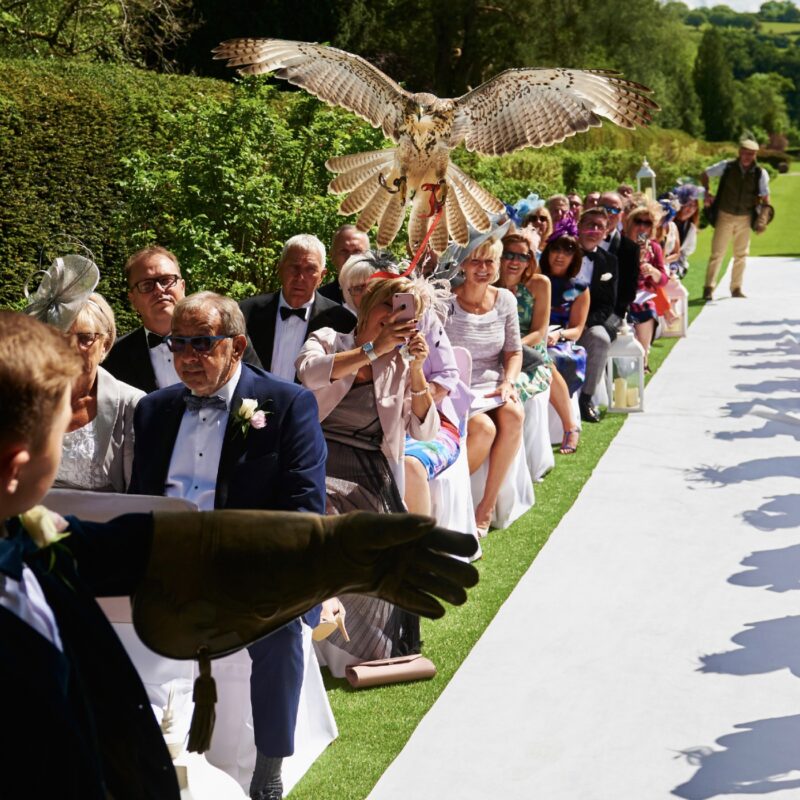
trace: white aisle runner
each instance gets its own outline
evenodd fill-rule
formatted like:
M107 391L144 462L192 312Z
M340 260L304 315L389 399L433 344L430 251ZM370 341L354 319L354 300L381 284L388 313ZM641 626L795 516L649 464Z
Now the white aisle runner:
M707 306L646 389L647 413L629 418L573 506L457 674L370 796L373 800L421 799L530 798L537 800L657 800L677 797L695 800L756 795L800 799L800 259L750 259L745 281L746 301L723 296ZM794 413L795 424L774 416Z

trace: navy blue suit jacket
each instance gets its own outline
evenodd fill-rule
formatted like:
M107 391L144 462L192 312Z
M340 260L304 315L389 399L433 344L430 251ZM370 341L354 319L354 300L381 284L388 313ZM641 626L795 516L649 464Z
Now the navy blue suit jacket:
M70 534L54 552L55 564L51 565L49 554L35 549L25 559L37 578L58 625L63 652L5 608L0 607L0 684L3 690L4 733L0 756L0 795L6 800L52 797L67 800L105 800L108 796L125 800L177 800L180 792L171 760L143 686L125 650L94 597L132 595L144 573L152 537L152 516L140 514L124 516L104 525L68 519ZM17 536L28 537L15 519L7 527Z
M253 398L268 412L266 428L250 429L245 437L236 423L230 424L226 431L218 471L215 508L279 510L325 513L325 466L327 451L319 420L317 403L312 393L296 384L279 379L260 369L243 364L241 376L233 396L231 411L233 416L243 398ZM181 384L154 391L139 402L134 417L135 443L130 493L137 494L164 495L171 457L185 408L186 387Z

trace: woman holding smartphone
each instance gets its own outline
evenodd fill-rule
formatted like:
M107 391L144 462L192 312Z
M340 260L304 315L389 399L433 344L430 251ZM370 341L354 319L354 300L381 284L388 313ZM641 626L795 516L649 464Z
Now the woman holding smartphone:
M318 402L321 423L327 444L326 483L329 513L345 513L356 510L390 513L405 512L401 491L405 433L419 440L432 440L439 430L439 417L422 366L429 353L425 338L417 329L417 322L425 309L423 300L410 280L403 278L369 279L360 300L356 327L353 333L342 334L326 327L311 334L295 360L299 382L314 392ZM419 652L419 619L377 598L345 594L339 598L346 608L350 642L339 631L317 645L317 651L335 677L343 677L346 666L358 662ZM405 294L395 311L395 295Z
M641 206L631 211L626 218L624 235L640 244L640 267L637 288L637 295L628 312L634 323L634 333L645 352L645 371L650 371L647 362L658 316L655 299L657 289L666 285L669 280L669 275L665 267L662 248L656 240L652 238L655 223L661 211L660 207L656 210L648 206Z

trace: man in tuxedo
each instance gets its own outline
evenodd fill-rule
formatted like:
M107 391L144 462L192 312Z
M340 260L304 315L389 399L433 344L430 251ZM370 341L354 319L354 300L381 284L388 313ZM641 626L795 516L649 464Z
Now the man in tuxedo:
M620 320L625 319L630 304L636 297L639 273L640 249L638 244L624 235L621 230L625 215L623 198L615 192L606 192L600 196L600 206L604 208L609 216L607 234L600 247L618 259L618 280L617 301L614 312Z
M58 470L63 438L71 417L70 389L83 364L55 329L24 314L0 311L0 538L0 678L5 726L0 758L3 800L54 797L72 800L178 800L180 792L171 759L141 680L95 597L136 595L134 621L144 642L171 657L186 658L185 653L174 651L176 640L194 654L201 643L208 646L208 611L214 612L227 634L238 631L238 642L250 642L277 629L316 603L345 589L377 596L433 619L445 613L434 595L460 605L478 576L473 567L438 554L471 555L476 547L471 537L435 529L431 520L400 514L381 518L363 513L337 517L268 512L237 512L129 514L105 524L56 519L48 513L26 513L43 500ZM235 536L223 543L216 531L237 528ZM156 621L137 624L137 612ZM200 608L201 619L193 618L191 608Z
M169 332L175 306L185 295L185 282L182 277L178 260L172 252L160 246L153 246L138 251L129 257L124 268L129 289L128 298L144 324L117 340L103 363L104 368L118 379L148 393L180 382L173 363L173 357L163 339ZM260 366L257 356L248 343L244 356L244 362Z
M330 259L337 275L342 267L351 256L367 252L370 248L370 242L367 233L360 231L355 225L347 224L341 226L334 235L331 246ZM338 277L320 289L320 295L341 305L344 301Z
M327 298L317 291L325 273L325 247L314 235L300 234L289 239L284 246L277 266L282 288L278 292L260 295L242 301L241 308L250 338L262 365L272 374L290 381L295 381L294 362L304 342L313 331L323 327L331 327L340 332L346 332L353 328L353 316L337 302Z
M184 497L203 510L226 508L276 510L325 513L325 463L327 451L318 418L317 404L312 392L241 363L246 342L244 317L235 301L208 291L186 297L176 305L167 342L174 355L175 367L183 383L153 392L141 400L134 417L135 444L130 493ZM292 754L303 667L301 620L297 619L276 633L252 646L251 700L258 757L250 796L259 800L281 798L281 759ZM313 626L318 621L319 611L306 620Z
M600 421L599 411L591 399L599 382L603 377L610 343L616 338L616 318L613 313L617 303L618 271L617 259L600 247L608 228L608 214L601 205L583 212L578 225L579 242L584 252L584 258L579 272L574 281L590 288L590 306L584 331L578 343L587 350L586 378L579 397L579 406L582 420L594 423Z

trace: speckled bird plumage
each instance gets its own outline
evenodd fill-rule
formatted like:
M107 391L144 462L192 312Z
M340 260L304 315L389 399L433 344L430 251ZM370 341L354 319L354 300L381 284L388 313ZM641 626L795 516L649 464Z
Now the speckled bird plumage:
M430 223L430 191L422 189L424 184L444 185L444 222L432 234L432 247L442 253L450 239L465 245L468 239L467 223L484 232L490 225L489 215L502 212L503 204L449 161L451 150L462 143L468 150L487 155L501 155L526 147L545 147L601 124L604 117L627 129L648 123L658 106L648 96L650 89L605 70L531 69L508 69L457 99L441 99L429 93L410 93L363 58L332 47L310 43L268 39L237 39L224 42L214 49L214 56L245 74L271 73L301 87L328 104L343 107L364 119L396 143L395 148L328 159L325 166L338 176L328 185L331 193L347 193L339 212L358 215L357 226L365 232L377 224L377 246L384 247L394 240L403 222L408 201L412 206L408 240L414 247L421 241Z

